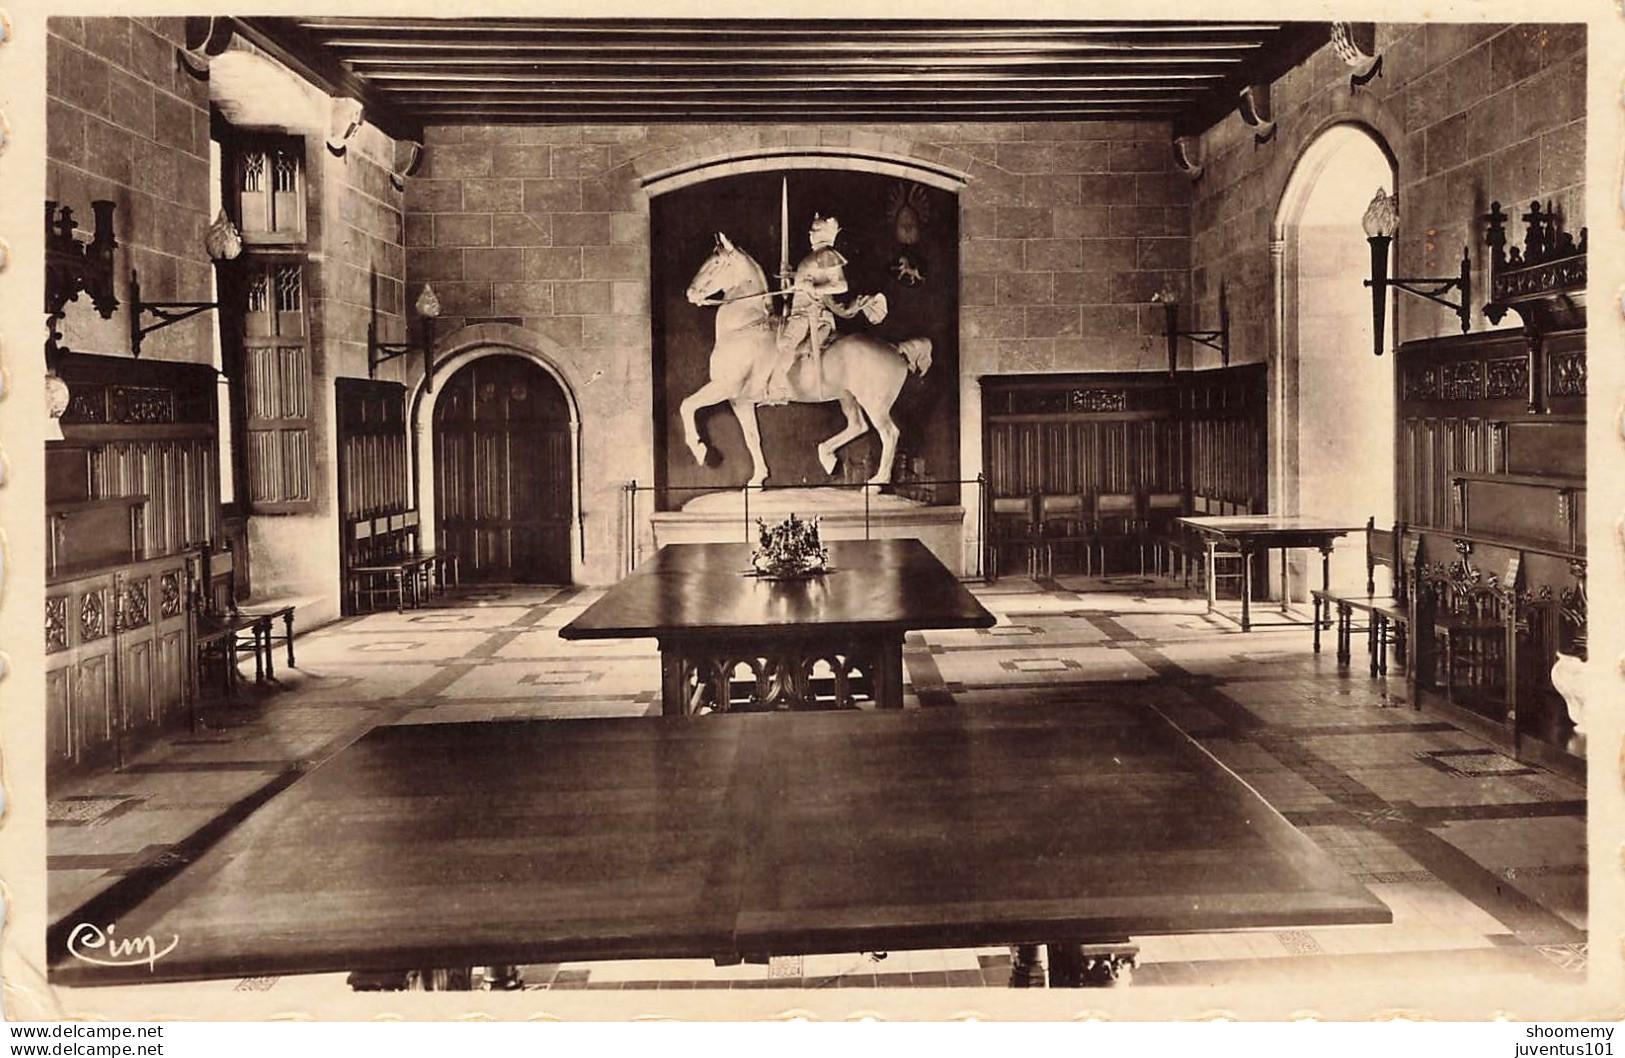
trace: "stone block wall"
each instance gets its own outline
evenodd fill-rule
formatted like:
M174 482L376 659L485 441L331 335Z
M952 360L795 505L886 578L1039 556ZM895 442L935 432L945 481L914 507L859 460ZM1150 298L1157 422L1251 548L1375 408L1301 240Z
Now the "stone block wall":
M1586 30L1584 24L1379 24L1377 46L1384 56L1383 74L1362 88L1350 89L1349 70L1327 46L1274 82L1271 95L1278 133L1268 144L1255 144L1253 130L1232 113L1201 137L1206 170L1192 199L1195 296L1205 312L1215 310L1219 281L1225 280L1233 322L1233 355L1242 362L1265 359L1273 305L1268 245L1284 189L1302 152L1331 122L1362 122L1386 140L1396 159L1401 225L1396 242L1395 275L1456 275L1463 247L1468 247L1479 302L1489 277L1481 216L1496 199L1515 217L1534 199L1554 201L1574 231L1585 224L1584 197ZM1418 299L1401 296L1392 328L1395 341L1459 332L1459 321L1450 311ZM1475 308L1473 330L1490 327ZM1510 238L1522 240L1523 224L1510 226Z
M131 268L138 270L144 299L160 301L208 301L212 296L211 264L202 244L209 218L209 121L207 84L176 69L175 50L184 40L182 18L52 17L47 20L46 196L71 210L82 228L93 226L92 199L115 201L115 291L121 305L111 320L102 321L84 297L70 303L61 328L66 345L79 352L129 355L128 285ZM201 316L154 333L144 340L142 356L209 363L212 316Z

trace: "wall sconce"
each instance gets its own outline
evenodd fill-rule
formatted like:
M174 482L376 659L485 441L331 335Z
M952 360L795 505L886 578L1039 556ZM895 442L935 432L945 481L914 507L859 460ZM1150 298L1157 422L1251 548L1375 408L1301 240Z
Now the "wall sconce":
M1375 23L1332 22L1330 40L1333 51L1343 62L1354 70L1350 78L1351 91L1367 84L1381 73L1383 58L1375 50Z
M424 144L416 141L401 141L397 143L396 156L396 164L400 171L390 173L390 181L396 191L405 191L406 179L416 174L421 165L424 155Z
M1168 355L1168 372L1170 376L1177 373L1177 343L1179 338L1184 337L1218 351L1221 355L1221 366L1229 367L1229 320L1225 287L1221 282L1219 290L1219 312L1220 324L1218 329L1206 331L1178 331L1179 294L1169 287L1153 295L1152 303L1161 305L1166 313L1165 327Z
M208 302L147 302L142 299L137 271L132 268L130 283L130 344L133 357L139 358L142 342L146 335L220 306L219 300ZM205 248L215 265L238 258L242 249L241 236L223 209L205 235ZM143 327L141 321L144 314L150 314L158 320Z
M1238 111L1245 124L1255 128L1255 146L1269 142L1274 136L1277 130L1277 123L1273 120L1270 95L1270 86L1267 81L1243 87L1239 94Z
M360 100L346 97L333 99L330 122L330 133L326 140L327 150L336 157L342 157L346 154L348 142L359 129L364 119L364 108Z
M378 365L415 351L421 351L423 358L425 390L431 393L434 372L433 321L440 315L441 307L438 297L426 283L413 306L421 322L422 332L419 342L388 343L377 341L377 312L375 300L372 309L372 316L368 328L368 356L369 378L373 377Z
M1172 143L1175 166L1193 182L1200 179L1204 171L1204 166L1201 160L1200 139L1196 136L1187 135L1175 137Z
M201 81L207 81L212 59L224 53L232 44L235 32L233 20L227 17L187 17L184 21L185 45L177 49L177 65L195 79Z
M1463 251L1460 275L1454 278L1391 278L1387 276L1389 249L1398 225L1397 196L1390 198L1384 188L1379 188L1362 218L1362 226L1370 243L1372 278L1363 283L1372 290L1372 312L1374 332L1374 353L1381 357L1384 347L1386 292L1390 287L1423 297L1452 309L1458 314L1464 334L1470 329L1471 269L1466 247ZM1461 290L1461 302L1453 302L1441 296L1451 290Z
M70 207L48 200L45 204L46 254L45 312L47 316L46 360L48 373L54 374L60 355L69 350L60 344L61 335L56 326L65 316L65 303L77 300L81 292L88 294L101 319L110 319L119 305L113 289L113 253L117 245L113 227L114 201L98 200L91 202L96 224L92 234L79 231Z

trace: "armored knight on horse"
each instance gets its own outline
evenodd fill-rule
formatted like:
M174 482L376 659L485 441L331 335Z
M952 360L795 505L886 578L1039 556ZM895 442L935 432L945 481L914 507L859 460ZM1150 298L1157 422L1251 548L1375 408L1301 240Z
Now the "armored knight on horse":
M884 295L861 296L845 307L833 299L846 291L845 259L832 245L840 227L834 218L816 217L810 229L812 250L792 274L784 260L785 288L771 291L761 266L719 231L714 251L701 266L685 293L691 304L717 308L715 343L709 359L709 380L681 402L679 413L690 452L703 465L707 449L698 432L697 411L725 399L732 407L753 460L752 486L762 486L768 475L756 415L758 404L838 401L847 420L844 428L817 446L820 463L828 474L835 471L837 450L873 426L883 442L879 464L868 484L889 484L899 435L889 412L909 372L923 375L930 366L931 342L926 337L908 339L894 345L868 333L834 334L833 316L850 318L861 312L873 323L885 318ZM789 294L791 311L783 320L772 312L773 298Z
M811 357L815 364L821 363L822 353L834 335L834 317L851 318L862 311L871 322L881 322L886 310L884 294L857 298L850 306L843 306L833 299L849 290L844 269L848 261L833 245L841 227L836 217L815 214L808 233L811 249L791 274L781 274L782 291L791 298L786 318L777 340L778 354L765 380L761 380L758 404L782 404L792 399L787 379L789 371L799 357Z

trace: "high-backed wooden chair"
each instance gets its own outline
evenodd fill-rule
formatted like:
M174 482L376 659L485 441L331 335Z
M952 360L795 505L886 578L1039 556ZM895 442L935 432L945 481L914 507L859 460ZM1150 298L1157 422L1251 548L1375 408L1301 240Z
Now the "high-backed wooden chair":
M1057 555L1072 558L1072 570L1086 574L1092 573L1091 551L1094 541L1092 523L1083 495L1075 493L1043 494L1038 497L1038 526L1042 560L1046 573L1053 574Z
M1034 574L1040 543L1038 532L1037 495L1029 494L1020 496L993 497L988 514L985 567L988 580L996 580L1001 572L1003 554L1012 553L1019 554L1029 575Z
M1108 571L1107 553L1111 545L1131 541L1141 543L1141 569L1143 573L1143 541L1139 536L1139 502L1137 494L1101 492L1094 495L1092 529L1099 558L1100 575L1105 576Z
M1176 563L1188 568L1187 533L1176 520L1188 513L1187 496L1181 492L1148 492L1144 499L1144 516L1141 526L1142 574L1144 549L1148 543L1151 548L1158 575L1166 571L1170 575L1174 575Z

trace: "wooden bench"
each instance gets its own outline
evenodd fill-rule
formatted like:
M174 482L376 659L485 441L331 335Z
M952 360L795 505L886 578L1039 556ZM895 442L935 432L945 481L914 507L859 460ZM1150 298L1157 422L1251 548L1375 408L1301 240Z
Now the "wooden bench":
M1311 592L1314 615L1314 651L1320 651L1322 629L1331 626L1335 614L1337 662L1345 667L1352 661L1352 643L1355 632L1366 632L1370 674L1374 678L1387 672L1387 645L1393 642L1397 661L1404 663L1409 620L1407 571L1413 567L1419 548L1419 539L1412 538L1409 554L1402 554L1403 530L1397 525L1387 530L1378 530L1373 516L1366 525L1366 578L1363 589L1316 589ZM1387 567L1393 575L1390 594L1378 596L1375 574L1378 567ZM1368 621L1362 626L1356 623L1357 615L1364 613Z
M255 662L255 682L261 683L274 678L273 642L286 642L289 667L293 666L293 605L262 609L240 608L236 599L235 557L233 551L205 546L199 554L193 604L195 615L195 647L201 683L209 666L214 663L220 667L220 685L223 697L235 698L239 678L238 659L245 654L252 654ZM272 622L279 618L283 624L283 635L275 636Z
M346 572L352 612L364 612L380 596L393 599L397 610L417 607L437 593L460 581L457 555L421 549L419 514L414 508L349 520L345 523Z
M443 593L448 586L457 586L460 582L459 560L457 553L425 550L421 547L421 534L419 514L415 508L391 516L391 526L409 534L412 546L411 559L415 565L415 573L422 598L428 598L437 593Z

